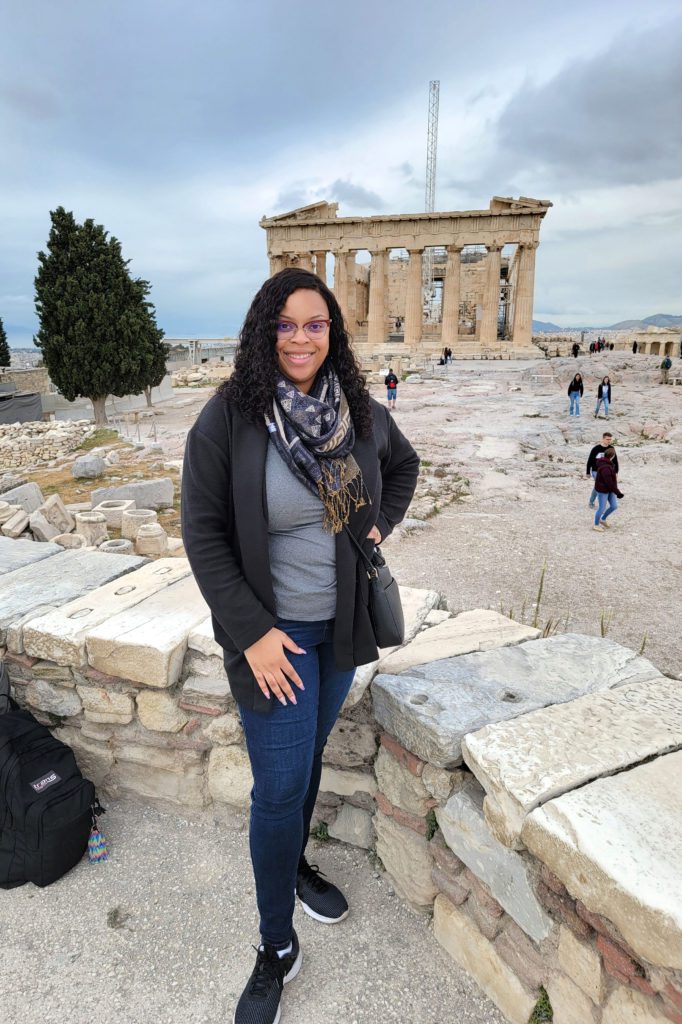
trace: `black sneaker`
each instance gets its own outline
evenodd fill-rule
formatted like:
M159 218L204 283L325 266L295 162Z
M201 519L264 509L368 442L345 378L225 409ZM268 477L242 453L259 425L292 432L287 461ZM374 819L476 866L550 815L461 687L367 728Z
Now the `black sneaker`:
M257 960L251 976L240 998L233 1018L234 1024L278 1024L281 1017L280 1000L284 984L294 979L299 972L302 962L302 954L297 936L294 930L292 937L292 951L281 958L273 946L262 946L257 949Z
M325 880L317 865L309 865L304 859L299 866L296 885L296 893L301 902L304 911L315 920L328 924L334 924L343 920L348 916L349 910L346 899L337 887Z

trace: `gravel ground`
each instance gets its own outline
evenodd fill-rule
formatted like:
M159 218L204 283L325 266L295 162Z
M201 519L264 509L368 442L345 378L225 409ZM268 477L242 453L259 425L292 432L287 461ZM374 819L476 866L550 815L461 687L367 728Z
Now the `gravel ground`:
M249 943L257 941L257 920L246 833L243 826L206 819L192 821L129 801L109 804L103 824L112 858L105 864L91 865L85 860L56 884L42 890L30 885L2 893L0 984L2 1003L0 1020L13 1024L86 1024L99 1019L122 1024L207 1024L231 1020L234 1007L256 957ZM331 842L315 845L310 858L345 889L352 909L349 918L334 928L318 924L297 909L295 921L305 959L299 977L284 990L282 1023L317 1024L321 1021L360 1024L419 1022L423 1024L504 1024L504 1019L467 975L459 970L433 937L429 919L413 914L393 892L387 879L376 871L367 853Z

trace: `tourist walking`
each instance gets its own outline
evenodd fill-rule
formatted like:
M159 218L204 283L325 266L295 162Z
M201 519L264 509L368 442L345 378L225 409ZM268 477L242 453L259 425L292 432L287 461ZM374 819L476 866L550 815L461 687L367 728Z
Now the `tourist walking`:
M348 904L341 891L304 857L320 779L322 750L352 684L355 667L375 660L378 654L368 608L368 575L349 532L368 554L403 519L415 489L420 461L383 406L370 398L351 347L337 299L317 276L303 269L285 268L265 282L253 300L243 325L232 375L208 401L188 434L182 481L182 532L187 557L212 615L214 637L224 650L224 664L244 731L253 777L249 839L261 933L254 970L237 1004L232 1024L273 1024L280 1020L280 1000L284 984L296 976L303 960L293 922L295 901L316 921L332 925L348 916Z
M577 358L579 353L580 347L576 340L573 344L572 347L572 353L574 358Z
M387 401L389 410L395 410L397 396L398 378L390 367L389 371L385 378L384 382L387 389Z
M638 348L638 344L636 340L635 339L632 346L632 350L633 354L637 354Z
M593 530L602 532L611 525L606 520L618 509L618 499L622 499L625 495L618 489L617 474L614 464L615 452L614 447L608 447L605 451L602 458L598 461L595 483L595 489L597 493L597 506L594 519Z
M603 457L604 453L608 448L613 446L613 435L608 431L603 433L601 443L594 446L591 450L588 457L586 471L586 476L594 480L596 476L598 461ZM597 496L597 490L593 487L589 500L589 507L593 509ZM614 469L618 474L619 468L617 454L615 454L613 462Z
M661 368L661 383L666 384L669 382L669 372L672 367L672 361L669 356L665 356L665 357L661 363L660 370Z
M580 400L584 392L584 387L581 374L577 373L568 386L569 406L569 416L580 416Z
M609 377L605 375L598 387L597 400L594 415L596 419L598 416L602 403L604 407L605 418L609 419L609 408L611 401L611 386Z

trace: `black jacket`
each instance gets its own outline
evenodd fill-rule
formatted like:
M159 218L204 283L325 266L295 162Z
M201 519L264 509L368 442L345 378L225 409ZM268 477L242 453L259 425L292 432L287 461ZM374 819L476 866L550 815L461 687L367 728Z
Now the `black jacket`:
M224 650L224 661L232 693L237 701L257 711L268 712L273 707L258 686L243 652L276 625L275 603L269 560L265 475L268 435L264 424L249 424L234 406L217 394L208 401L186 438L181 499L182 534L186 553L199 587L211 611L215 638ZM419 465L418 456L385 408L372 399L374 430L370 439L357 439L353 451L371 501L350 515L349 526L355 537L365 543L369 555L373 546L366 536L375 524L384 539L404 517L415 490ZM337 667L344 670L375 660L378 655L368 611L368 578L363 566L358 565L359 555L344 531L336 535L337 603L333 643Z
M573 379L568 386L568 395L579 390L581 396L583 395L584 391L582 379L580 382L576 383Z
M604 385L601 382L598 387L598 395L597 393L598 400L603 398ZM611 385L610 383L606 385L607 392L606 397L610 405L611 402Z
M385 386L393 388L397 388L398 382L399 384L398 377L393 373L389 373L385 378L384 382Z
M606 450L606 446L597 443L591 450L587 462L586 475L590 475L592 471L596 471L599 463L603 460L597 458ZM617 453L612 461L612 464L617 474L619 471L619 467Z

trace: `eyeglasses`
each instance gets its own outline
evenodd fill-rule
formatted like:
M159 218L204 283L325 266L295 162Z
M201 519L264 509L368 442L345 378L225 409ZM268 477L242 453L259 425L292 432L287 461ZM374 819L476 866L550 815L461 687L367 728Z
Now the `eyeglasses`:
M309 340L315 340L324 336L331 323L330 319L316 318L304 324L302 328ZM298 325L288 320L276 320L276 327L277 337L280 339L290 339L295 335L298 329Z

